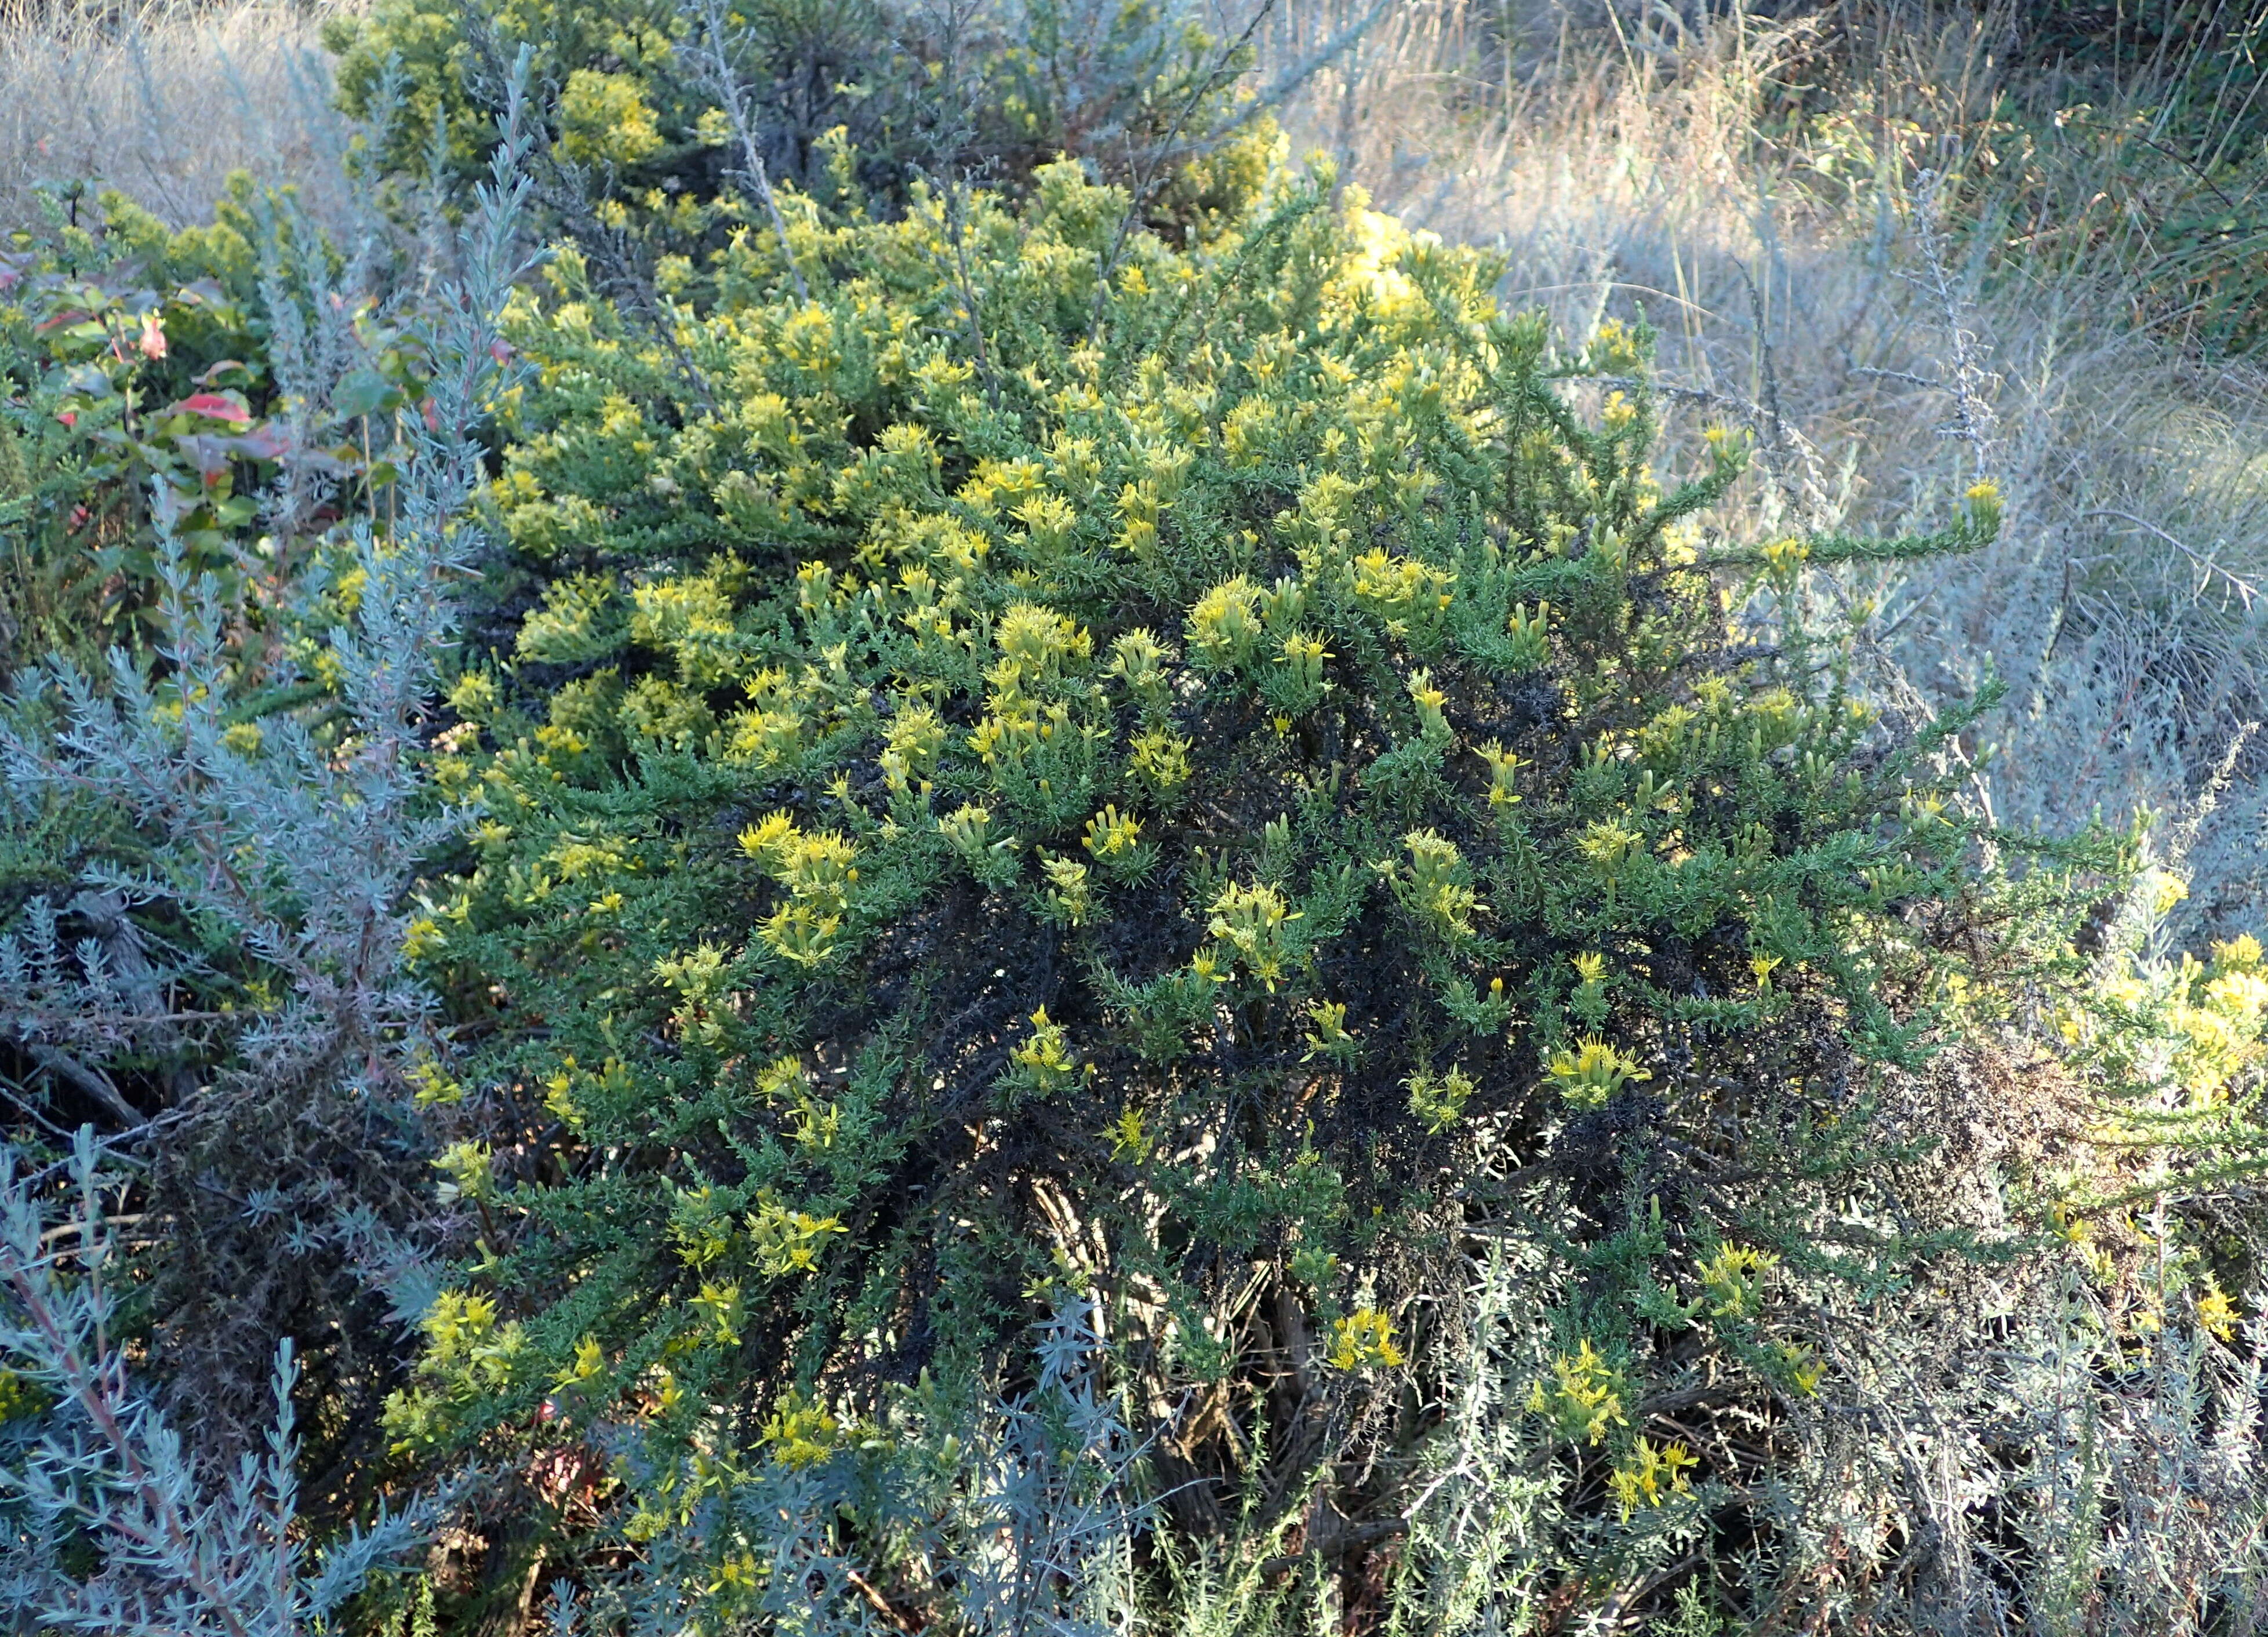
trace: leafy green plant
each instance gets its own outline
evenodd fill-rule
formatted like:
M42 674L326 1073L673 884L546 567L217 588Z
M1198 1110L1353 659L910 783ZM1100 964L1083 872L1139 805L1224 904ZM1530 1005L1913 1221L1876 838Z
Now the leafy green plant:
M508 142L458 245L462 271L431 291L415 319L430 413L411 415L394 506L265 557L227 532L205 567L182 529L196 517L145 429L90 476L89 500L147 481L151 580L98 671L74 663L85 631L13 677L0 723L0 839L8 873L0 938L0 1068L19 1147L96 1121L107 1152L132 1177L145 1236L131 1272L133 1328L117 1338L164 1360L164 1389L195 1406L192 1459L233 1460L270 1414L276 1343L298 1336L318 1456L340 1464L316 1502L333 1520L368 1503L383 1474L367 1426L393 1373L387 1297L422 1310L416 1234L437 1216L408 1075L431 1020L431 996L401 967L404 898L419 862L462 822L434 800L419 768L439 660L456 627L453 592L475 544L463 515L483 472L477 428L510 376L493 321L522 265L525 187L511 173L525 145ZM306 426L320 409L284 398L270 424ZM263 491L280 511L292 506L288 469ZM122 366L130 391L142 365L173 363L173 348ZM268 364L289 380L288 346L271 333Z
M667 256L698 250L743 225L766 226L773 178L821 198L898 202L916 179L977 178L1021 187L1037 165L1075 153L1133 187L1160 219L1201 227L1263 160L1266 141L1217 153L1261 111L1240 87L1250 38L1224 39L1184 0L990 0L939 10L880 0L836 6L661 0L599 9L578 0L531 0L442 9L415 0L385 0L364 12L341 13L328 25L344 108L362 119L398 105L364 152L376 172L395 180L470 174L483 160L502 64L525 45L546 97L542 202L582 248L667 280Z
M1999 503L1987 483L1933 536L1726 541L1703 518L1744 465L1737 438L1664 452L1646 389L1584 398L1583 378L1639 374L1647 338L1612 325L1563 355L1540 319L1498 312L1489 259L1415 238L1315 180L1279 180L1214 239L1183 247L1126 224L1130 198L1067 163L1038 170L1027 202L916 192L897 220L784 195L795 277L773 239L743 236L689 276L670 346L623 323L563 255L512 321L536 377L514 401L493 507L515 551L490 584L518 635L464 670L434 776L487 814L409 937L473 1046L447 1064L433 1116L482 1144L483 1248L427 1316L428 1353L388 1420L405 1454L635 1436L628 1497L671 1540L680 1581L735 1605L717 1563L761 1551L758 1521L696 1524L740 1482L700 1452L725 1439L764 1462L883 1475L924 1459L937 1406L978 1405L1065 1294L1093 1302L1169 1527L1203 1540L1245 1493L1262 1536L1307 1497L1332 1424L1334 1516L1390 1521L1412 1439L1390 1384L1440 1379L1420 1298L1491 1222L1546 1244L1565 1356L1611 1358L1634 1403L1706 1350L1758 1405L1817 1386L1804 1348L1809 1292L1898 1280L1962 1234L1822 1244L1818 1225L1875 1167L1875 1090L1922 1057L1947 999L2055 972L2084 898L2127 868L2110 837L2063 850L2057 872L1986 875L1930 751L1962 717L1899 743L1843 685L1836 633L1800 618L1799 578L1841 561L1964 550L1991 537ZM1567 1481L1574 1516L1686 1519L1712 1473L1690 1444L1611 1421ZM826 1525L830 1548L895 1575L889 1511L846 1501Z
M410 440L402 421L426 400L422 356L372 292L377 270L340 258L285 191L258 191L241 175L209 225L173 232L132 201L107 191L67 214L58 200L43 228L18 230L0 256L0 517L6 524L0 670L66 652L93 664L110 642L147 642L158 599L160 539L177 540L191 573L215 576L222 599L253 620L272 620L312 541L344 513L400 509L394 486Z
M0 1081L16 1109L0 1254L0 1496L18 1614L61 1628L522 1628L547 1566L553 1628L1287 1633L1302 1629L2244 1630L2260 1605L2261 1126L2268 973L2252 940L2165 954L2175 882L2110 833L2051 848L1963 816L1976 700L1911 733L1864 699L1862 567L1986 544L2002 502L1979 481L1937 533L1888 540L1726 525L1742 440L1661 436L1644 329L1591 321L1572 338L1497 306L1504 267L1403 231L1330 175L1270 173L1275 135L1234 85L1246 48L1162 7L590 8L538 3L428 13L392 3L339 26L369 188L439 236L479 165L460 279L387 279L382 235L342 260L283 195L238 188L212 227L174 235L120 199L70 195L0 262L8 659L39 657L0 730ZM457 1476L495 1473L392 1613L343 1600L408 1533L377 1501L408 1468ZM132 1248L102 1227L92 1138L65 1164L40 1139L96 1117L128 1177ZM537 275L517 246L534 207L571 244ZM481 125L541 65L541 118ZM1690 391L1781 441L1778 410ZM1960 324L1933 238L1931 296ZM1846 119L1803 151L1873 139ZM1965 338L1946 383L1984 379Z

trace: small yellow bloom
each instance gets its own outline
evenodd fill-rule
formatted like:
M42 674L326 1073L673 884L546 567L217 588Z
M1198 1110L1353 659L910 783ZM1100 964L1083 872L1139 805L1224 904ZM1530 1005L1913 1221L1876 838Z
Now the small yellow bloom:
M1697 1459L1681 1444L1675 1442L1656 1445L1642 1435L1636 1439L1630 1463L1616 1466L1609 1474L1609 1484L1625 1523L1638 1506L1659 1506L1672 1495L1687 1493L1690 1487L1685 1471L1697 1464Z
M556 1384L563 1387L580 1384L596 1377L605 1367L604 1354L595 1338L585 1334L578 1343L573 1362L555 1376Z
M1108 804L1086 822L1083 845L1098 860L1108 860L1133 853L1138 846L1141 831L1140 820L1121 813L1115 804Z
M2224 1342L2232 1340L2242 1315L2235 1304L2209 1276L2205 1282L2205 1294L2198 1298L2196 1304L2197 1320L2200 1326Z
M1114 1159L1138 1164L1147 1159L1153 1144L1145 1127L1144 1115L1140 1110L1130 1106L1123 1111L1116 1120L1100 1134L1111 1143Z
M1580 1039L1572 1052L1563 1049L1553 1056L1548 1069L1569 1105L1582 1111L1602 1107L1627 1083L1651 1079L1651 1073L1595 1035Z
M1762 554L1768 569L1777 575L1790 576L1808 560L1810 552L1808 545L1800 540L1791 537L1765 545L1762 549Z
M1575 1354L1560 1356L1552 1365L1552 1380L1549 1384L1540 1380L1532 1386L1527 1406L1531 1413L1546 1417L1561 1437L1596 1444L1603 1441L1612 1425L1627 1424L1622 1410L1620 1374L1583 1338Z
M1010 1058L1018 1074L1032 1090L1045 1095L1070 1084L1080 1070L1063 1027L1050 1021L1043 1006L1031 1015L1034 1031Z
M740 1286L736 1283L722 1284L705 1282L690 1304L700 1311L713 1326L716 1339L724 1347L736 1347L740 1340L739 1327L742 1314Z
M1383 1313L1366 1306L1333 1321L1333 1341L1328 1357L1333 1368L1350 1371L1377 1367L1391 1369L1404 1363L1404 1356L1395 1344L1392 1324Z

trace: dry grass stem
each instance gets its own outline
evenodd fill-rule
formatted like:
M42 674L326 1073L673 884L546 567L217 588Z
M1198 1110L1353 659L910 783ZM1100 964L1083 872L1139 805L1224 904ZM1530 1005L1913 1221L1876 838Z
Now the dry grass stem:
M248 170L261 183L296 183L320 219L335 219L345 205L341 170L348 129L332 106L328 61L320 44L320 25L341 0L152 0L107 6L95 0L0 0L0 217L13 223L35 219L34 188L89 183L118 187L177 226L207 219L232 171Z

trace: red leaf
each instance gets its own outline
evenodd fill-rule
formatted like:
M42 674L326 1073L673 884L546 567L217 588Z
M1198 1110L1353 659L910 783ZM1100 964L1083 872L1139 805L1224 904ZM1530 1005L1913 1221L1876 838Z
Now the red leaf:
M252 420L248 408L235 397L210 392L193 394L161 411L161 415L189 414L223 421L238 425L248 425Z

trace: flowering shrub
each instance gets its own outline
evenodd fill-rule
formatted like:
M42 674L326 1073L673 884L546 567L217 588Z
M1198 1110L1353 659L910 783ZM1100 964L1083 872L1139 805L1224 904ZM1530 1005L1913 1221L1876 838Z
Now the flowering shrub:
M1584 1618L1911 1628L2192 1628L2260 1595L2242 1544L2268 1517L2257 1447L2264 960L2246 938L2198 961L2143 956L2176 888L2117 836L2044 848L1967 817L1939 750L1970 718L1886 722L1846 685L1846 629L1815 613L1839 562L1976 547L1999 522L1989 482L1933 536L1736 540L1709 520L1745 461L1737 437L1661 437L1640 330L1608 323L1574 346L1494 302L1500 268L1264 165L1268 133L1189 164L1174 143L1241 119L1208 76L1218 41L1177 35L1129 120L1158 142L1137 166L1038 162L1071 114L1028 99L1063 32L982 65L985 126L926 178L873 121L814 135L759 221L727 181L738 58L703 68L701 8L432 14L379 6L356 33L349 86L442 114L441 165L514 32L542 33L556 92L539 137L513 121L439 307L402 333L282 201L239 196L213 230L172 237L121 201L8 252L6 504L59 598L13 632L26 653L115 632L130 650L102 683L58 665L0 724L14 899L0 938L1 1046L49 1114L99 1109L147 1153L147 1357L215 1445L267 1414L271 1335L302 1330L326 1505L364 1509L403 1472L488 1472L414 1619L514 1619L539 1560L559 1567L559 1628L1538 1628ZM9 1438L55 1433L63 1367L27 1344L0 1362ZM576 242L534 275L516 253L519 162ZM38 1549L42 1608L96 1609L112 1585ZM1006 187L976 194L956 173L990 140ZM1117 46L1158 47L1167 12L1130 9ZM302 1538L279 1457L267 1532Z
M1064 29L983 62L977 133L817 132L756 224L720 169L751 60L703 56L702 9L431 13L387 4L350 28L349 94L428 115L369 132L381 168L416 125L443 171L514 33L541 34L556 91L539 136L512 113L447 280L403 339L281 200L240 196L213 231L169 236L119 200L0 266L13 393L0 500L67 581L90 530L105 614L35 609L26 650L125 636L107 681L56 664L0 722L11 880L33 884L0 936L0 1044L49 1113L99 1106L145 1150L151 1323L130 1340L223 1449L272 1333L306 1331L327 1506L367 1509L402 1472L484 1472L401 1626L521 1620L540 1562L556 1566L556 1629L1549 1629L1580 1621L1906 1629L2198 1629L2261 1596L2248 1543L2268 1521L2257 1436L2264 958L2250 938L2169 961L2145 953L2176 886L2110 834L2050 848L1969 818L1941 751L1977 707L1901 729L1854 694L1829 589L1838 563L1972 548L1999 523L1988 481L1934 534L1730 539L1710 518L1745 462L1735 437L1661 437L1640 327L1562 341L1495 301L1501 269L1263 165L1268 133L1190 164L1174 144L1240 119L1168 11L1121 10L1111 50L1171 47L1122 114L1156 143L1129 172L1042 155L1078 109L1033 102ZM198 1566L274 1558L243 1604L333 1608L381 1554L295 1509L287 1403L269 1464L149 1559L85 1573L37 1505L8 1500L32 1601L69 1623L163 1595L168 1619L233 1619ZM70 1406L129 1403L101 1286L63 1279L93 1230L51 1244L38 1165L11 1171L22 1313L85 1310L103 1383L21 1325L0 1370L11 1483L161 1457L157 1500L202 1493L171 1433L78 1443ZM575 246L523 262L524 165ZM126 1539L133 1519L94 1502L70 1511L89 1539ZM344 1553L305 1585L291 1552L330 1532ZM958 177L1002 128L998 193Z
M1490 1224L1551 1247L1535 1293L1565 1337L1534 1391L1573 1515L1661 1529L1741 1474L1647 1420L1662 1386L1705 1366L1753 1413L1825 1390L1808 1312L1823 1291L1872 1288L1955 1247L1893 1231L1829 1250L1818 1225L1898 1186L1870 1135L1877 1088L1918 1064L1952 973L1976 987L2055 970L2087 885L2124 869L2107 840L2066 850L2058 877L1987 877L1931 759L1840 686L1836 636L1798 616L1797 576L1844 558L1961 549L1990 536L1997 497L1982 485L1942 533L1902 540L1727 541L1705 518L1744 463L1737 439L1663 451L1649 395L1581 385L1642 369L1645 334L1609 325L1573 354L1495 304L1488 258L1413 237L1317 181L1276 180L1214 239L1184 248L1121 226L1128 199L1069 162L1040 169L1027 203L917 191L898 220L784 196L787 236L747 233L679 276L668 343L626 325L564 254L511 321L530 367L489 504L512 549L485 593L512 626L458 678L433 775L485 813L459 867L431 882L410 946L473 1041L432 1112L482 1140L484 1233L388 1426L403 1453L633 1434L641 1516L680 1517L684 1582L727 1608L759 1591L716 1563L758 1559L779 1472L703 1453L763 1426L801 1484L831 1483L824 1537L881 1576L906 1541L886 1500L1065 1300L1090 1303L1174 1526L1204 1536L1240 1491L1285 1525L1319 1483L1341 1516L1391 1515L1410 1441L1392 1387L1449 1368L1419 1305ZM1374 1460L1358 1481L1318 1465L1317 1417Z
M712 245L735 225L764 220L758 176L847 204L901 202L916 178L971 174L1020 188L1036 167L1071 152L1142 188L1145 212L1182 231L1218 218L1263 166L1273 135L1239 81L1253 60L1247 40L1219 36L1214 15L1184 0L986 0L944 12L896 0L859 0L837 7L777 7L730 0L644 0L598 8L579 0L524 0L474 7L381 0L326 24L345 109L375 124L364 153L374 172L398 185L471 173L482 162L503 66L525 47L538 80L555 91L546 112L543 200L565 233L600 255L637 246L643 261Z

